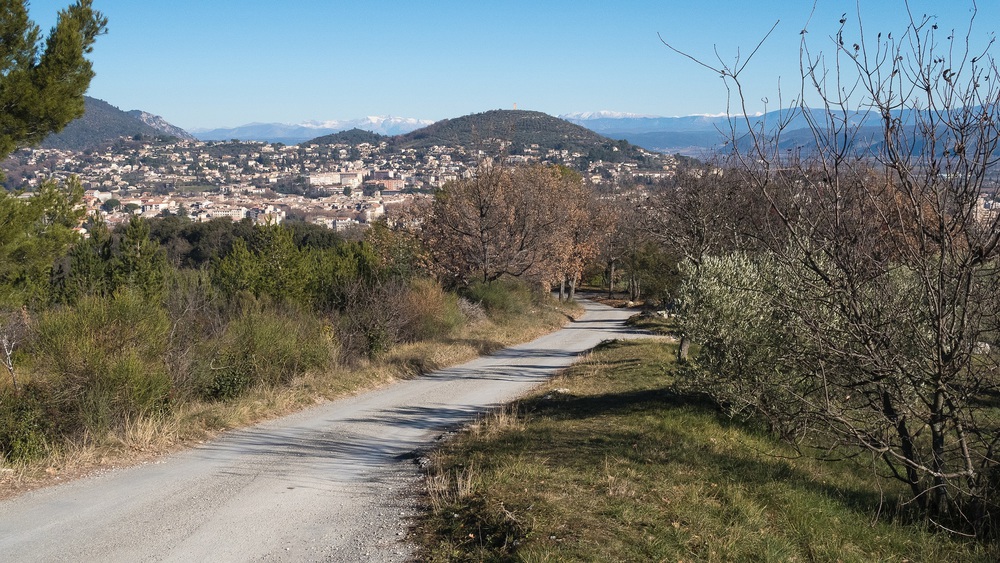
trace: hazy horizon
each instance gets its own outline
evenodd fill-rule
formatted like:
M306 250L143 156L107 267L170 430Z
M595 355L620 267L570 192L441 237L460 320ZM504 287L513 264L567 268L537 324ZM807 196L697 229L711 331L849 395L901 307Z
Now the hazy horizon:
M800 38L806 26L811 49L828 51L842 16L847 18L847 33L856 37L858 16L855 2L823 1L794 3L766 0L752 3L716 0L694 3L622 1L609 10L605 3L562 0L541 3L518 0L501 5L444 1L426 3L366 2L240 2L94 0L94 7L109 17L108 34L98 39L91 57L96 74L88 94L125 110L137 109L161 116L170 123L189 130L228 128L254 123L295 124L388 115L432 121L495 109L528 109L556 115L604 110L666 117L721 114L727 111L727 92L717 75L665 47L660 39L712 63L717 53L730 63L746 56L777 21L778 25L743 74L751 113L777 108L779 87L787 92L798 90ZM867 39L877 32L902 31L907 22L903 0L864 4L860 11ZM914 17L936 13L939 27L965 35L972 1L943 4L930 0L909 0ZM974 49L993 34L989 22L1000 21L1000 4L981 2L972 36ZM71 0L32 0L31 17L46 31Z

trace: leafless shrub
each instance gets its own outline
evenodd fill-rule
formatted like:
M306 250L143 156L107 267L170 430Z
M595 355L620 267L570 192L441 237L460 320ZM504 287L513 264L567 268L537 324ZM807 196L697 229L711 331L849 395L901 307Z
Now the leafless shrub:
M457 304L464 317L470 322L479 322L486 319L486 314L481 304L473 302L464 297L460 297Z
M10 376L13 391L15 395L19 394L20 388L14 364L14 354L17 347L22 343L23 339L27 337L30 321L27 309L22 307L22 309L0 312L0 345L3 363Z
M400 333L403 321L398 313L398 306L407 290L404 282L396 281L378 284L371 284L358 280L347 291L346 304L339 316L337 336L342 351L348 361L355 360L377 358L387 353L392 346L400 341Z

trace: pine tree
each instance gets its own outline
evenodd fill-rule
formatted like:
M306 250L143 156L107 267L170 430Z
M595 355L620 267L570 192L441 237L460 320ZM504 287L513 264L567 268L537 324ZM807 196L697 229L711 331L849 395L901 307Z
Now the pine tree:
M149 226L141 217L133 216L126 227L121 240L118 254L112 262L112 286L116 289L127 287L137 291L146 298L153 299L162 297L164 287L167 264L164 250L155 241L151 240Z
M48 299L53 264L57 258L64 256L71 244L80 239L75 229L83 217L82 199L83 191L78 182L71 179L65 186L59 186L54 183L45 183L32 197L22 198L0 190L0 305L18 306L43 302Z
M95 213L90 219L89 238L79 242L70 251L64 275L55 277L54 301L65 303L75 303L81 296L89 294L107 295L111 293L111 262L113 255L113 237L101 214Z
M52 132L57 132L84 113L84 95L94 74L90 61L86 59L97 36L105 33L107 21L101 13L92 9L91 0L80 0L59 13L57 23L42 45L40 28L28 18L27 0L0 0L0 160L19 148L39 143Z

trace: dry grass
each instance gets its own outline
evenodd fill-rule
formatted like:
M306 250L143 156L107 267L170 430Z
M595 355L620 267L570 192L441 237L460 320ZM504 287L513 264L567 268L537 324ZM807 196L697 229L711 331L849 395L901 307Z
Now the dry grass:
M259 386L234 399L222 402L196 401L178 403L166 414L129 420L122 432L101 436L86 436L76 442L49 448L45 457L35 462L0 466L0 499L79 476L104 468L132 465L210 439L219 433L284 415L327 401L381 387L398 380L411 378L438 369L459 364L510 345L531 340L563 325L571 316L581 314L579 306L550 304L520 316L506 317L497 322L483 318L438 341L420 342L396 346L384 359L350 366L339 364L326 371L307 373L280 387Z
M471 465L467 467L455 468L447 472L440 472L429 475L426 481L426 485L429 502L435 510L439 510L448 505L463 501L474 494L474 484L480 482L476 477L475 467Z

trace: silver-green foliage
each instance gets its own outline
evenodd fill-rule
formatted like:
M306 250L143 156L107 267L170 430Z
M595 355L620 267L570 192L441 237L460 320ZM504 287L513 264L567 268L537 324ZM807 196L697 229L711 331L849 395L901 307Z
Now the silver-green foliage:
M739 253L706 257L698 267L687 265L680 298L683 330L700 349L683 371L682 383L690 389L707 392L732 411L761 416L775 430L805 446L842 444L869 452L919 496L942 486L957 505L984 513L993 502L993 450L998 422L996 409L988 399L997 389L997 360L980 342L995 336L998 284L993 265L986 264L969 277L965 285L932 259L919 268L890 260L873 269L849 267L834 253L796 247L778 252ZM949 309L945 316L935 315L935 297L966 291L962 309Z

